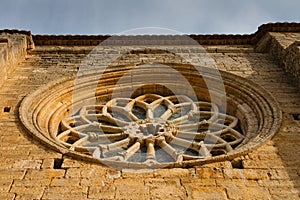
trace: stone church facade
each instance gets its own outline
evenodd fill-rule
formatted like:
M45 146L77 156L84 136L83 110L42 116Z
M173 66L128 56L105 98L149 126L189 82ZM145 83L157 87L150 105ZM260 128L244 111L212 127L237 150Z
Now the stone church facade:
M1 142L0 199L299 199L300 191L300 52L300 23L275 23L260 26L257 32L249 35L194 35L184 36L168 35L120 36L32 35L29 31L7 30L0 31L0 135ZM190 85L191 90L178 81L182 75ZM100 127L109 141L102 142L103 134L96 131ZM217 77L223 79L221 85L216 84ZM221 109L225 97L226 111ZM218 116L223 117L224 123L217 120ZM116 98L126 96L128 91L130 98ZM85 78L79 80L79 73ZM181 116L175 115L179 109ZM195 124L189 126L187 120ZM208 69L211 64L216 68ZM194 102L193 95L199 100ZM190 131L195 125L197 130Z

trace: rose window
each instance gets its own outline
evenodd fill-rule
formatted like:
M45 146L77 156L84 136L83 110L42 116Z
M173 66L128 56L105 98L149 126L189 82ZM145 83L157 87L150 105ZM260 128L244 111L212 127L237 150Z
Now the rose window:
M168 74L167 78L163 79L165 85L140 83L147 75L151 81L155 76L148 71L144 74L135 74L135 80L131 79L130 72L128 78L130 85L116 83L133 67L126 67L122 66L109 68L107 74L103 74L100 81L94 72L86 72L79 82L75 82L73 78L65 78L57 80L43 86L25 97L20 107L20 119L29 134L38 139L41 143L63 154L74 158L121 168L141 168L186 167L224 160L231 160L239 156L244 155L261 145L278 131L281 123L281 112L277 102L269 93L260 86L246 79L221 71L222 81L226 94L220 92L220 87L213 82L219 78L212 73L205 73L201 75L190 66L173 64L169 66L177 73L181 73L189 83L196 96L192 97L186 85L178 83L173 74ZM132 95L124 97L124 93L134 87ZM226 101L226 109L219 104ZM211 101L211 94L218 98ZM206 82L211 83L209 90ZM158 74L167 74L160 70ZM89 92L87 88L93 88Z
M153 163L170 162L178 162L195 159L208 158L216 155L225 154L237 147L244 137L239 131L238 119L232 116L219 113L218 107L214 104L206 102L195 102L186 96L169 96L165 97L155 94L147 94L136 97L135 99L123 98L113 99L103 105L84 106L74 115L63 119L60 126L61 130L56 138L67 147L73 150L92 154L94 158L107 160L137 162Z

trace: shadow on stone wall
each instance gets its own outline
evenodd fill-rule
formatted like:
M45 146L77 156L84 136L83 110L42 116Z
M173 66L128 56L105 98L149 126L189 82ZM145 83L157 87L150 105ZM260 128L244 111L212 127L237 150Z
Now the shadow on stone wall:
M278 194L281 198L285 198L284 194L291 193L300 196L300 128L300 122L299 118L300 108L300 95L297 91L297 89L290 80L291 80L281 67L267 54L263 54L250 54L245 56L249 62L250 67L252 72L251 75L246 75L245 77L259 84L271 93L279 103L283 114L283 118L282 125L279 132L275 135L270 144L275 148L275 152L281 161L281 166L276 159L268 161L271 163L269 164L270 172L276 172L268 174L269 178L273 181L269 183L269 192ZM263 159L264 155L258 157ZM261 151L262 154L267 152Z

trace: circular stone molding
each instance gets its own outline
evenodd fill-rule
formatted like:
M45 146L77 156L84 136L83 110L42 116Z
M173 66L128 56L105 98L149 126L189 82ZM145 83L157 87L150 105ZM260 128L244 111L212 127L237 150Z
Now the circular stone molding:
M101 81L92 73L86 73L78 85L76 98L73 97L75 78L63 78L50 83L42 87L25 97L21 104L19 111L20 119L28 131L45 145L63 154L120 168L150 168L173 167L187 167L216 161L229 160L247 153L260 145L275 134L279 129L281 122L281 112L277 103L269 93L257 84L243 78L224 72L220 71L226 91L226 112L221 110L217 102L210 102L210 94L202 77L197 75L197 71L190 68L189 74L186 78L191 84L197 96L197 100L190 98L188 92L179 94L161 85L141 85L130 98L123 98L113 97L112 93L120 93L126 89L121 86L116 90L116 82L112 81L123 76L119 71L122 67L115 69L111 69L108 76L102 76ZM97 84L95 94L88 94L85 88ZM181 65L171 66L178 71L183 71L188 67ZM214 78L211 73L206 79L213 82ZM218 88L213 92L218 93ZM220 101L225 99L220 97Z

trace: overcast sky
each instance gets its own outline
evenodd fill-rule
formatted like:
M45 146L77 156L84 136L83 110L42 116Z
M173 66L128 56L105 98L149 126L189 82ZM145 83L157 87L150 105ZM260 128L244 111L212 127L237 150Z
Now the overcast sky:
M209 0L0 0L0 29L22 29L29 30L34 34L119 34L130 29L146 27L158 27L170 29L183 33L195 33L199 34L216 33L252 33L256 31L258 26L264 23L271 22L300 21L300 0Z

